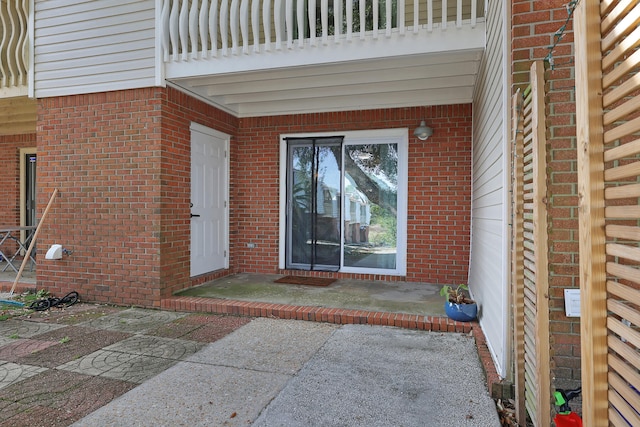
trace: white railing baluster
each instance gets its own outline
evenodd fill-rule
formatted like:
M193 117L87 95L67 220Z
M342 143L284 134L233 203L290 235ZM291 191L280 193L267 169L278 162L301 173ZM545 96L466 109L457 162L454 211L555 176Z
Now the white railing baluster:
M292 50L293 46L293 35L294 31L293 18L293 0L285 0L285 22L286 28L285 30L287 38L287 47Z
M185 61L188 59L188 30L189 32L188 24L189 12L188 5L188 0L182 0L182 5L180 10L179 19L179 35L181 47L182 60Z
M398 0L398 4L397 5L398 9L397 18L397 25L400 34L405 34L406 27L405 26L405 0Z
M192 0L190 9L189 14L189 43L191 46L191 54L192 58L197 58L199 49L198 36L198 18L199 0Z
M334 43L340 43L341 38L340 38L342 26L342 0L334 0Z
M271 4L270 0L263 0L263 15L262 13L263 21L263 30L265 42L265 51L267 52L271 50L271 15L272 11L270 6Z
M471 28L475 28L477 24L477 0L471 0Z
M212 0L209 10L209 35L211 43L211 57L217 57L218 47L218 17L218 3L216 0Z
M359 10L360 32L360 40L364 40L365 36L366 26L365 24L366 22L365 15L366 17L365 6L365 1L361 0L359 2Z
M305 37L304 28L304 20L305 12L304 8L305 4L305 0L297 0L296 5L296 12L297 32L298 48L304 48L304 41Z
M321 15L322 37L322 41L324 45L328 44L328 0L321 0Z
M259 53L260 51L259 37L260 23L260 0L252 0L251 9L252 36L253 38L254 53Z
M6 64L7 70L7 77L6 84L9 88L15 86L15 79L16 71L14 61L12 54L14 50L15 34L16 27L14 19L14 14L12 10L11 11L12 5L7 1L7 12L6 14L9 19L9 24L2 24L5 26L4 31L6 35L3 45L5 54L3 60Z
M238 34L239 26L239 19L238 15L239 13L239 0L231 0L231 4L229 13L230 17L229 25L231 30L231 51L232 55L236 55L238 53L239 37L239 32Z
M172 6L170 14L170 26L169 30L170 34L170 40L171 44L170 53L172 55L173 61L177 61L179 54L179 27L178 29L179 21L179 12L180 6L178 0L173 0Z
M352 40L353 26L353 0L346 0L346 16L347 24L346 35L347 41L351 41Z
M169 61L170 47L170 43L169 36L170 32L169 29L170 27L169 22L170 4L170 0L164 0L162 7L161 14L162 30L161 39L163 55L165 62Z
M8 66L7 61L4 55L4 52L8 52L8 46L7 48L8 38L8 28L6 18L8 14L8 3L4 2L0 2L0 8L5 4L7 8L7 12L0 9L0 23L2 26L2 36L0 39L0 87L7 87L7 79L8 75L7 68Z
M437 30L444 31L449 25L459 28L466 26L476 26L483 11L478 12L479 0L456 0L449 15L448 4L452 0L428 0L413 0L413 20L406 21L406 0L385 0L383 8L380 0L359 0L356 13L353 0L158 0L161 32L158 36L162 55L165 62L213 58L218 57L220 49L222 56L238 55L241 48L244 55L271 51L274 38L276 50L282 50L286 39L287 49L314 47L320 37L323 45L333 45L353 40L354 34L359 31L362 41L369 36L374 39L380 38L383 30L387 39L395 34L404 35L413 25L413 32L419 34L425 23L427 32ZM29 0L0 1L0 79L3 86L21 85L29 78L28 49L29 25L27 21ZM353 27L357 18L360 29ZM470 7L471 13L466 15L465 9ZM331 19L329 1L333 7ZM371 12L367 17L368 6ZM320 14L318 19L318 1Z
M242 50L243 54L249 54L249 29L249 0L241 0L240 7L240 27L242 38Z
M378 34L379 11L379 1L377 0L373 0L373 38L377 40Z
M283 11L282 0L274 0L274 9L273 13L274 17L275 39L276 50L282 50L283 22Z
M441 0L442 4L442 18L441 27L443 30L447 28L448 11L447 0Z
M7 53L7 60L9 67L10 78L9 79L9 86L17 86L18 82L19 69L15 54L17 49L18 44L17 41L19 37L18 31L18 26L15 20L16 14L14 8L16 3L10 2L6 2L12 4L7 6L12 9L9 11L10 25L10 35L6 53Z
M20 62L21 53L19 48L22 44L20 40L24 31L23 32L22 16L19 11L17 2L10 5L13 9L13 14L17 20L12 20L13 24L13 35L11 45L11 54L14 58L10 61L15 65L15 70L11 79L13 82L13 86L19 86L23 84L22 79L22 65Z
M309 19L310 37L310 46L316 46L316 38L317 40L316 33L317 29L316 24L316 0L308 0L308 15Z
M385 34L388 38L389 37L391 36L392 24L392 1L390 0L386 0L385 3L385 12L386 16L385 23L386 28L385 29ZM403 0L398 0L399 3Z
M219 19L219 24L220 34L222 55L227 57L229 45L228 43L229 25L229 7L228 0L221 0L220 6Z
M209 41L207 37L208 32L208 22L209 4L209 0L203 0L199 13L199 21L198 25L200 40L200 58L208 57L209 49Z
M24 74L23 80L21 84L26 85L28 84L29 64L28 56L29 36L28 15L29 17L29 5L28 0L22 0L22 4L21 4L24 27L23 26L22 40L19 46L19 55L21 55L22 66Z

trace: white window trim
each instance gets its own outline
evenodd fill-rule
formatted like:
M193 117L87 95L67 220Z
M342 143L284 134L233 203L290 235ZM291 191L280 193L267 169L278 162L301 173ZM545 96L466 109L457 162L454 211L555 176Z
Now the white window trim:
M280 193L279 200L279 269L285 269L286 222L287 162L287 138L301 138L335 136L344 136L344 145L381 142L398 144L398 176L397 239L396 269L382 269L347 267L342 266L339 271L347 273L387 275L396 276L405 276L407 265L407 235L408 199L408 128L389 129L356 131L330 132L323 132L284 134L280 135L280 184L279 189ZM344 223L344 218L341 218L341 227Z

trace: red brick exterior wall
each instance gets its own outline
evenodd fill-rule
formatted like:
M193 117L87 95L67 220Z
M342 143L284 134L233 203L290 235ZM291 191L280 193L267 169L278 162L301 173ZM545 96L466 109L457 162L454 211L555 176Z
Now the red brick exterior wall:
M576 385L580 379L580 327L579 318L566 318L564 306L564 288L579 288L578 254L579 250L576 142L575 129L574 59L572 22L570 21L562 38L552 52L553 68L546 71L547 89L547 132L549 155L548 161L549 175L548 181L550 245L549 249L550 285L550 326L554 367L552 374L558 388ZM512 22L513 72L514 86L523 87L528 81L528 70L533 60L544 59L549 53L549 48L556 40L553 35L565 24L568 15L566 7L567 2L563 0L538 1L534 0L513 0L512 5L513 18Z
M282 133L340 131L407 127L409 134L409 188L407 280L435 283L457 283L467 281L470 241L471 143L471 105L463 105L238 119L172 89L150 88L134 90L44 99L39 101L38 146L38 202L40 215L55 187L61 191L48 217L38 242L43 251L55 242L74 252L59 261L38 261L38 286L58 295L76 289L85 300L158 307L161 298L190 285L233 272L278 273L279 211L279 138ZM190 125L193 121L231 135L230 206L230 270L193 279L189 279L190 195ZM423 118L434 128L434 135L424 143L410 134ZM402 278L367 275L371 278L398 280ZM254 250L246 248L249 241L258 244Z
M195 121L231 134L237 125L232 117L172 89L150 88L135 90L41 99L38 106L38 209L40 215L55 187L60 193L47 217L38 245L43 249L56 242L74 252L60 261L46 261L40 256L37 271L38 286L59 294L72 290L78 291L85 300L159 307L161 297L189 284L190 184L190 122Z
M472 105L460 105L327 113L241 119L237 145L232 148L231 237L234 256L242 262L236 267L244 272L261 273L278 273L279 223L279 138L281 134L301 132L333 132L406 127L409 133L407 280L444 284L467 282L470 242L471 143ZM435 131L427 141L420 141L411 134L423 118ZM398 277L367 275L367 278L398 280ZM342 274L338 276L364 278L364 275ZM248 242L257 243L255 248L247 249Z

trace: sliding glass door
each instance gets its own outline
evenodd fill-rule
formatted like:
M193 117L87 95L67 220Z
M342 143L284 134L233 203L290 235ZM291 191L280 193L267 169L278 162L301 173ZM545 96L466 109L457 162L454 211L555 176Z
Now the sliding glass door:
M406 271L406 161L407 141L402 130L361 133L348 133L343 137L307 137L283 138L286 152L286 242L284 249L284 267L288 269L318 270L401 275Z
M398 186L397 174L398 166L398 144L353 144L345 146L344 213L344 266L377 269L396 269Z
M288 181L287 268L336 271L340 268L341 241L340 214L341 204L341 178L342 174L341 159L342 137L337 138L314 138L292 139L288 141Z

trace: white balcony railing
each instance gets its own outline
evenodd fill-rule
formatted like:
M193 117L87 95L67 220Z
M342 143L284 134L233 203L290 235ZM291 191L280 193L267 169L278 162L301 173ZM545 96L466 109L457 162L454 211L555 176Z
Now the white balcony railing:
M15 93L16 94L26 94L28 75L28 0L22 0L20 1L0 1L0 93L5 94Z
M483 2L475 0L231 0L162 0L161 21L162 48L165 62L187 61L193 59L208 59L239 55L248 55L272 51L282 51L335 44L358 39L401 36L422 31L431 32L449 28L475 27L479 19L483 17Z

